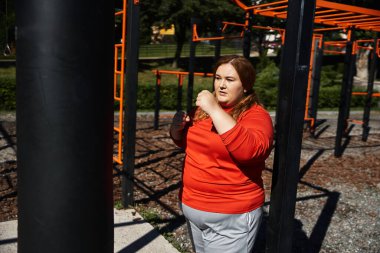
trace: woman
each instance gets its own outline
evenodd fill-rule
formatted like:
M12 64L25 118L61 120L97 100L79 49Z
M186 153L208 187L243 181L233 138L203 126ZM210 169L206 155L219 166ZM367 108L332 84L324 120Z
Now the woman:
M251 63L242 56L227 56L221 58L216 64L214 76L214 93L204 90L199 93L196 100L196 110L188 115L177 113L174 117L170 130L170 134L175 144L185 149L186 154L183 171L183 185L180 192L180 198L182 210L188 222L190 234L196 252L251 252L260 224L263 211L264 195L263 182L261 176L262 171L265 167L265 160L271 152L273 137L273 128L271 119L268 113L260 104L252 88L255 80L255 71Z

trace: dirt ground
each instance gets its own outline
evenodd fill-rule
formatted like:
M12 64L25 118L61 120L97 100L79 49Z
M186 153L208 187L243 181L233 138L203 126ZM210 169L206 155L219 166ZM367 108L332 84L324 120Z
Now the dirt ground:
M319 118L326 121L318 127L316 132L317 138L313 138L305 131L303 141L293 234L293 252L357 252L380 253L380 112L371 112L371 130L367 142L361 141L361 125L353 125L349 137L344 139L346 146L343 156L339 158L334 157L334 149L337 113L319 112ZM135 174L135 208L175 246L183 252L192 252L184 218L178 207L177 195L180 186L181 168L184 153L171 142L168 133L171 114L161 114L159 130L153 130L153 116L148 114L138 116L136 139ZM15 114L3 114L0 119L0 221L17 219L17 166L15 154L16 148ZM255 248L257 252L265 252L265 230L268 219L272 173L273 151L267 162L266 169L263 174L266 191L265 216ZM120 166L114 166L114 199L116 204L121 199ZM361 113L351 113L352 118L361 119Z

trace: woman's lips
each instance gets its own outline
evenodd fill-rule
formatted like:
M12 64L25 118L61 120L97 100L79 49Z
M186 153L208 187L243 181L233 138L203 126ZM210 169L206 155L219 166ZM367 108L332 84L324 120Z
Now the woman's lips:
M219 91L219 95L222 96L227 96L227 93L223 91Z

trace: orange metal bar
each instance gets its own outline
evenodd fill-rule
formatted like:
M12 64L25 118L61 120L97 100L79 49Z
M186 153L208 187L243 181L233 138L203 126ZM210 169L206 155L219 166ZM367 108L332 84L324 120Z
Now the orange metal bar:
M322 11L317 11L316 10L315 15L328 13L337 12L336 10L324 10Z
M314 29L314 32L321 32L325 31L338 30L342 30L345 28L339 27L333 27L329 28L320 28Z
M340 20L336 21L332 20L331 22L333 22L337 24L351 24L353 25L358 23L360 24L364 24L369 23L371 22L366 22L368 21L372 21L371 23L373 23L376 21L376 22L380 22L380 17L372 17L374 18L369 18L356 20L344 21L338 21Z
M342 4L338 3L331 2L323 0L317 0L316 4L318 7L322 7L332 9L343 11L359 13L363 14L367 14L373 16L380 16L380 11L366 8L353 6L349 5Z
M225 38L226 37L221 36L217 37L213 37L201 38L198 36L197 29L197 25L195 24L193 24L193 39L191 39L195 42L209 40L207 41L214 40L221 40Z
M311 52L310 58L310 62L308 76L308 83L306 95L306 100L304 116L304 120L306 120L311 121L310 126L310 128L314 128L315 120L314 118L310 118L308 112L310 100L310 96L312 79L312 74L314 67L313 63L314 63L315 48L317 47L320 48L322 47L322 42L323 36L318 34L315 34L313 35ZM318 44L315 43L317 38L318 40L319 38Z
M347 119L347 122L353 122L351 123L362 125L364 122L360 120L351 119Z
M380 19L380 11L366 8L331 2L323 0L317 0L316 2L315 23L341 27L346 29L350 26L355 26L361 29L367 30L380 31L380 26L373 24L365 23L371 21ZM288 1L279 1L268 3L249 6L246 5L239 0L234 0L235 3L241 8L246 11L253 10L255 14L272 17L286 18L288 12L284 11L277 11L287 7Z
M332 22L336 21L353 20L359 19L359 21L364 17L368 17L368 15L353 15L349 16L346 16L338 18L324 19L325 18L316 17L316 19L321 21L322 22L330 21ZM344 12L343 14L345 14Z
M258 14L262 12L267 12L277 10L285 9L289 6L286 5L285 6L281 6L269 8L261 9L255 9L254 12L256 14Z
M345 54L345 52L341 52L332 50L328 50L324 49L323 51L324 53L337 54Z
M189 73L190 72L179 71L163 70L153 70L151 71L155 73L166 74L183 75L188 75ZM213 77L213 73L206 73L198 72L194 72L194 75L197 76Z
M250 6L248 6L243 3L239 0L233 0L237 5L245 11L253 10L259 8L270 6L278 5L281 4L286 3L289 1L287 0L279 1L275 2L262 4Z
M352 92L352 95L363 96L365 96L369 93L367 92ZM372 97L380 97L380 93L372 93Z
M318 16L316 12L315 18L321 19L335 17L345 16L350 14L354 14L351 12L348 12L344 13L339 13L324 15Z
M268 30L272 30L282 32L286 31L284 30L286 29L276 28L275 28L267 26L251 26L252 28L263 29Z
M125 74L125 46L126 38L125 40L126 28L125 26L126 22L126 18L127 0L123 0L123 9L115 13L115 17L118 16L122 16L122 34L121 43L115 44L114 47L115 48L114 53L114 100L119 102L119 109L118 122L117 126L114 126L114 130L117 134L117 154L113 156L113 160L118 164L122 164L122 132L121 130L123 126L123 115L124 93L124 82L123 82ZM138 4L138 0L134 0L134 4ZM120 60L120 67L118 64L119 58ZM119 93L117 97L117 89ZM120 52L120 59L119 57Z

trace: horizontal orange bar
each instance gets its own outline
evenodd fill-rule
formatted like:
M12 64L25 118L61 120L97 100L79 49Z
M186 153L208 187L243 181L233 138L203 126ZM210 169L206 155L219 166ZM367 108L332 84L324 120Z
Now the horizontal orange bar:
M120 128L114 127L114 131L119 132L120 132Z
M351 123L362 125L364 122L360 120L351 119L347 119L348 122L353 122Z
M350 14L352 14L352 12L347 12L343 13L336 13L332 14L324 15L319 16L316 14L315 18L321 19L333 17L337 17L344 16Z
M161 74L168 74L183 75L187 75L190 73L188 72L177 71L163 70L152 70L152 72ZM199 76L213 77L213 74L212 73L208 73L194 72L194 75Z
M330 28L318 28L313 30L316 32L326 31L335 30L341 30L345 28L339 27L332 27Z
M285 6L281 6L269 8L261 9L257 9L254 11L256 15L257 14L263 12L267 12L276 10L285 9L289 6L286 5Z
M120 15L121 15L125 12L123 10L121 11L119 11L115 13L115 16Z
M324 50L323 49L324 53L337 54L345 54L345 52L342 52L330 50Z

